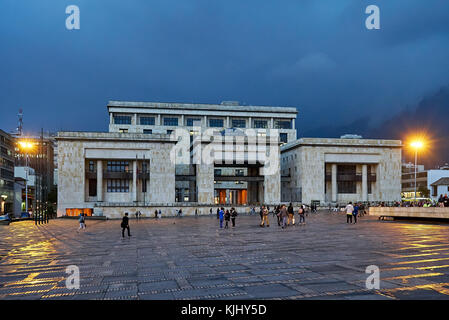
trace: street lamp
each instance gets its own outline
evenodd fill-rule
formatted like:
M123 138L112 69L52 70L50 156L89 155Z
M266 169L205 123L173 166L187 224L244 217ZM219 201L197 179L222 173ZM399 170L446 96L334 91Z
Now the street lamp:
M25 162L26 182L26 193L25 206L26 204L25 210L28 214L28 169L29 171L28 164L28 152L33 149L34 146L33 143L26 141L20 141L19 144L22 149L25 150L25 156L26 160Z
M417 158L418 150L422 148L423 146L423 142L421 141L413 141L411 144L415 151L415 166L414 185L414 197L416 203L417 184Z

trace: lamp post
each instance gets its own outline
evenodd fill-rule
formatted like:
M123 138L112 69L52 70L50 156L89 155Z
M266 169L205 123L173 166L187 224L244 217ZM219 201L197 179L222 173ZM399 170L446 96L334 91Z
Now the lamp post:
M415 152L415 165L414 184L414 201L416 202L417 184L417 158L418 150L422 148L423 147L423 143L420 141L415 141L411 143L411 146L414 148Z
M26 193L25 206L25 210L28 214L28 173L29 169L28 165L28 152L33 148L33 144L31 142L25 141L20 141L19 144L22 149L25 150L25 156L26 160L25 162L26 182Z

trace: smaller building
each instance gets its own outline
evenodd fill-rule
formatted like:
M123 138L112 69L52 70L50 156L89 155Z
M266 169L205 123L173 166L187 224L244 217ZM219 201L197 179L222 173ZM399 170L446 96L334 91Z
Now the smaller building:
M434 183L443 178L449 178L449 166L442 166L436 169L425 169L424 165L416 165L416 198L429 198L435 201L437 201L441 193L438 192L439 188L435 188ZM401 179L402 189L401 191L402 199L407 200L411 200L415 199L415 168L414 164L408 163L402 163L402 175ZM446 190L443 194L448 192Z
M364 202L392 202L401 200L401 159L402 143L398 140L381 140L352 138L348 139L314 138L303 138L281 146L281 174L283 178L281 189L282 200L286 202L300 202L307 203L318 202L322 204L331 204L363 201Z
M14 138L7 133L0 129L0 215L13 212L14 194Z
M445 177L439 179L433 183L431 185L432 193L431 191L432 198L439 198L439 196L443 195L449 195L449 177Z

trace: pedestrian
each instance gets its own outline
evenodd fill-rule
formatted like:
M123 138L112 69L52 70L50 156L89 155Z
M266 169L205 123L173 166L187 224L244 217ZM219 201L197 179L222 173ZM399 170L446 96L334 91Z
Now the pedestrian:
M281 222L280 209L281 206L279 204L277 207L276 205L275 212L277 218L278 226L281 226Z
M210 208L210 215L212 215L212 208Z
M234 229L235 225L235 221L238 214L234 207L232 208L231 209L231 216L232 226Z
M160 209L159 211L159 219L161 219L162 215L162 213Z
M291 221L293 226L295 224L294 217L294 210L292 204L293 203L290 203L287 211L288 215L288 223L287 223L289 226Z
M358 223L357 222L357 216L359 212L360 208L358 204L356 203L354 207L354 212L352 213L354 216L354 224Z
M139 216L138 218L138 211L136 211L135 216L136 216L136 220L138 220Z
M301 225L305 225L305 211L301 205L298 212L299 216L299 224Z
M128 213L126 212L124 217L123 218L121 223L122 233L122 238L124 238L124 234L126 228L128 232L128 237L131 237L129 223Z
M86 228L85 225L85 220L84 213L80 213L79 220L78 220L80 225L78 231L77 229L77 233L80 229L84 229Z
M224 218L225 220L225 229L228 229L229 228L228 223L230 220L230 215L231 217L229 210L227 210L226 209Z
M269 226L268 214L268 209L264 206L262 206L261 212L262 220L260 225L261 227L265 227L265 223L268 228Z
M156 208L154 215L155 213L155 219L158 219L158 211Z
M218 212L219 220L220 229L223 228L224 211L224 210L223 206Z
M351 201L350 203L349 201L349 203L345 208L347 219L347 223L352 223L352 220L354 208Z
M219 219L219 214L220 208L217 208L216 215L217 215L217 219Z
M287 224L288 214L287 209L285 205L282 205L280 210L280 214L282 221L282 229L286 228Z
M261 225L263 222L263 214L264 206L261 206L259 212L260 217L261 221Z
M357 217L359 209L359 207L357 203L356 203L354 207L353 215L354 217L354 224L358 223L357 222Z

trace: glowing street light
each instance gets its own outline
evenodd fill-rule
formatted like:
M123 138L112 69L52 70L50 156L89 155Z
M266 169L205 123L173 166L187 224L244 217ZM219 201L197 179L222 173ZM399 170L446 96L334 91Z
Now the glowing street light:
M413 149L414 147L415 153L415 167L414 186L415 184L414 190L414 194L415 202L416 202L417 184L417 158L418 150L423 148L424 144L422 141L418 140L416 141L414 141L410 144Z

